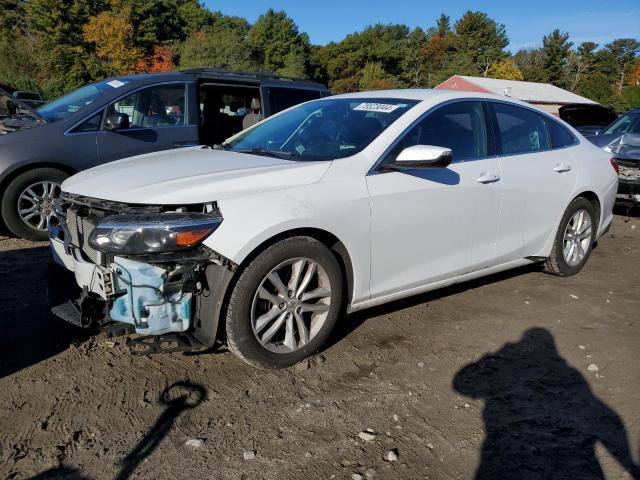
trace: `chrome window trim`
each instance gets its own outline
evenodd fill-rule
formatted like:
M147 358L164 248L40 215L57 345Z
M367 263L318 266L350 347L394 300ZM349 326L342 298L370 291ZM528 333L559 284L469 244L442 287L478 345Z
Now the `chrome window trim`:
M138 87L125 93L88 114L68 128L64 131L64 135L73 135L89 133L98 133L103 131L104 121L104 113L108 106L128 96L146 88L164 85L177 84L184 84L186 89L187 84L195 84L195 80L174 80L170 81L149 83ZM99 130L90 132L72 132L72 130L99 112L102 110L103 116ZM185 115L188 115L189 102L188 101L188 91L185 100ZM192 125L187 124L181 126L198 126L196 125ZM148 128L140 127L139 129L146 129ZM126 131L135 130L133 129L129 129ZM172 129L177 127L168 127ZM157 127L160 128L168 128L166 127Z

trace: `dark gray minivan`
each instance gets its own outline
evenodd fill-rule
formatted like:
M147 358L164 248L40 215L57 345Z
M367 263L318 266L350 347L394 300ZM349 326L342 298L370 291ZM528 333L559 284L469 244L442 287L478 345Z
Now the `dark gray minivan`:
M16 236L32 240L46 240L49 221L53 214L52 201L59 194L61 181L78 171L126 157L163 150L203 144L213 146L268 116L300 103L330 95L325 85L261 73L230 72L210 69L195 69L181 72L135 75L108 79L85 86L34 110L26 105L0 95L0 192L4 225Z

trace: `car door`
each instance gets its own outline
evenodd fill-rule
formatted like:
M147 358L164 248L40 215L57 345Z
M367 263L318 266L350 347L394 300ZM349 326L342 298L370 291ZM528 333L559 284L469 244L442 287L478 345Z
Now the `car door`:
M501 203L500 179L497 159L493 153L492 133L486 124L482 101L464 101L446 104L429 113L407 130L389 151L376 171L367 176L371 210L371 281L372 297L381 296L435 282L480 269L493 263ZM447 147L453 151L453 163L447 168L394 171L384 170L385 163L392 162L403 149L417 144Z
M122 158L168 149L198 145L198 126L195 120L198 116L190 115L189 109L193 102L189 102L189 92L193 92L184 81L155 85L140 89L121 98L107 106L105 119L114 114L127 114L129 127L110 131L104 123L97 139L98 158L100 163L108 162Z
M503 102L490 102L498 144L503 193L503 209L498 242L499 261L505 262L537 254L550 236L555 233L556 224L569 201L577 179L576 161L570 148L560 148L576 142L575 137L557 122L532 109ZM569 139L553 148L548 122L554 122L553 127L562 127Z

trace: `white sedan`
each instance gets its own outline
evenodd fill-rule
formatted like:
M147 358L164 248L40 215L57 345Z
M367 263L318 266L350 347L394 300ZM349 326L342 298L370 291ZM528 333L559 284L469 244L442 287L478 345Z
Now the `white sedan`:
M395 90L335 96L299 105L268 119L218 145L166 151L118 161L80 173L63 182L61 199L56 207L60 223L49 230L54 260L72 274L76 289L62 289L64 270L52 276L52 307L55 314L80 326L101 325L112 334L134 332L187 346L208 347L225 342L232 351L255 367L286 367L319 350L344 311L350 312L538 261L550 273L566 276L581 271L595 242L610 226L617 187L616 162L562 121L527 104L499 96L432 90Z

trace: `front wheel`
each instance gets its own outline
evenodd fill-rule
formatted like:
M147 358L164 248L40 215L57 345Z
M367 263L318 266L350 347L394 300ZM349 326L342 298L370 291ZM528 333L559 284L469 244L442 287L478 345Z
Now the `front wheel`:
M65 172L54 168L37 168L23 173L16 177L8 186L2 199L2 217L7 228L18 237L35 241L43 241L48 239L48 228L52 218L54 218L53 201L60 193L60 185L68 176Z
M233 288L227 307L226 324L227 343L231 351L251 365L263 368L285 368L315 353L326 340L333 328L341 311L343 294L343 279L340 267L332 252L325 245L310 237L294 237L277 242L254 258L242 272Z
M550 255L545 264L545 272L561 276L570 276L576 274L582 269L589 257L594 243L597 230L597 223L595 219L595 210L592 203L583 197L579 197L570 204L562 217Z

